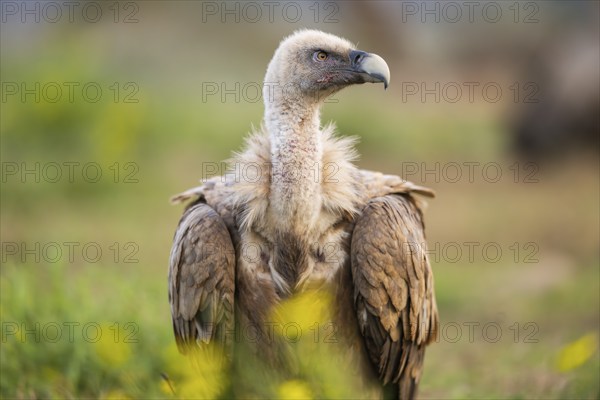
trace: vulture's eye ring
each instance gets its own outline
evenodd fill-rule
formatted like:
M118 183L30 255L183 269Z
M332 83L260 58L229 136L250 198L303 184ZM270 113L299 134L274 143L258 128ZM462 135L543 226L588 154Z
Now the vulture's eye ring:
M324 61L328 58L328 54L326 52L322 51L316 51L314 55L314 59L317 61Z

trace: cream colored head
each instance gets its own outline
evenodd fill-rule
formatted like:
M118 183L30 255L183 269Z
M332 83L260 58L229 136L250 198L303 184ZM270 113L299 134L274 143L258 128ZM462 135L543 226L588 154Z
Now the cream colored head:
M284 39L276 50L267 70L265 78L265 103L274 101L273 93L283 90L285 97L296 96L302 98L298 100L318 101L349 85L370 82L383 82L386 88L390 81L390 71L385 61L380 56L359 50L350 42L337 36L316 30L300 30Z

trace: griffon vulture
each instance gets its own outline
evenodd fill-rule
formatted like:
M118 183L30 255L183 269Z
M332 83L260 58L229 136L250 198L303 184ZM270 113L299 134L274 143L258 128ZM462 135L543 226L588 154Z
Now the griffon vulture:
M319 113L324 99L349 85L382 82L386 88L390 81L389 67L380 56L358 50L347 40L315 30L301 30L284 39L274 54L266 72L264 90L265 113L262 126L247 139L245 149L233 158L231 173L204 181L202 185L174 197L175 202L192 200L179 223L170 255L169 294L174 332L181 352L216 341L235 359L237 344L230 333L238 326L251 325L265 331L271 310L290 296L309 290L326 291L332 294L335 324L342 344L340 351L350 353L344 360L354 364L348 370L352 380L364 382L365 387L375 388L379 396L414 399L422 371L425 346L436 338L438 322L432 272L423 245L425 241L422 211L414 194L432 196L432 192L395 176L357 169L352 162L356 156L353 139L336 136L331 125L322 128ZM260 336L253 344L255 354L279 371L286 370L285 348ZM242 253L249 248L259 251L258 257L249 257Z

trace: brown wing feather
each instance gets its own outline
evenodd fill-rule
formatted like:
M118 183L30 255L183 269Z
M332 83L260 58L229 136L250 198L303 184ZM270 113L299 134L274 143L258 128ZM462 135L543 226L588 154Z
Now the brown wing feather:
M400 388L400 399L409 399L415 396L422 368L425 345L436 338L438 321L437 310L434 297L432 272L426 256L424 229L421 212L410 194L381 196L370 200L357 220L353 233L351 245L351 257L356 309L360 329L370 358L384 384L398 384Z
M234 328L234 293L235 253L230 235L222 218L207 204L198 202L187 209L181 219L175 235L170 257L169 280L169 294L174 332L179 350L183 353L197 345L201 347L216 340L230 350L230 337Z

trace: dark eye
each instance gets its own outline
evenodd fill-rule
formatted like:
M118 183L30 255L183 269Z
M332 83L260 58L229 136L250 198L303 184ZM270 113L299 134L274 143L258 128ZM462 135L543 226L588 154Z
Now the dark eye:
M326 52L322 51L318 51L314 53L314 57L313 58L317 61L324 61L328 58L328 54Z

